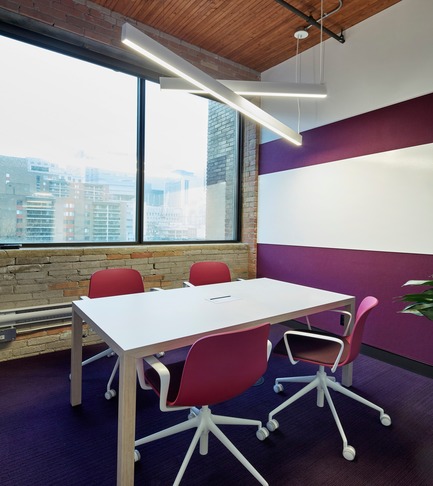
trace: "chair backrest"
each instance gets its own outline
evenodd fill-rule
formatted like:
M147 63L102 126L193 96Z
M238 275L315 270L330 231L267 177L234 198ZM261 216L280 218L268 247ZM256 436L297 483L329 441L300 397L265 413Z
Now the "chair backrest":
M231 276L229 267L224 262L203 261L205 262L197 262L192 265L190 269L189 281L192 285L197 286L220 283L229 282L231 281Z
M267 366L267 343L270 324L266 323L256 327L207 336L198 340L189 350L183 370L177 398L170 404L174 406L198 406L215 404L232 398L239 395L249 388L265 373Z
M137 270L129 268L115 268L99 270L92 274L89 285L88 297L91 298L106 297L144 292L144 287L143 280L140 273Z
M352 362L359 354L362 342L362 338L365 324L368 316L371 310L379 303L378 299L372 296L369 296L364 298L357 309L355 321L353 329L351 333L347 338L347 342L349 343L350 347L350 351L348 355L344 361L340 362L339 366Z

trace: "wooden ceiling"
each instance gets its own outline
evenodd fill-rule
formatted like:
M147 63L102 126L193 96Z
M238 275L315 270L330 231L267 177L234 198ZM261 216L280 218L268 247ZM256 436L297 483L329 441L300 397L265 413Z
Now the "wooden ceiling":
M289 4L306 16L318 21L321 16L321 0L135 0L92 0L99 4L128 18L135 20L194 45L257 71L262 72L296 55L298 42L294 36L295 32L308 26L307 21L289 10L283 3ZM401 0L323 0L323 26L339 36L344 31L370 17L395 4ZM319 43L321 35L320 29L310 25L307 29L309 34L307 38L299 41L299 53ZM323 41L330 37L323 33Z

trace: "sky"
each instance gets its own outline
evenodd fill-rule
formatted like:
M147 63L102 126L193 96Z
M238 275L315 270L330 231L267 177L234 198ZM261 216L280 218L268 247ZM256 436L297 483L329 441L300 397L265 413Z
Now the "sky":
M0 155L40 158L63 166L84 167L102 167L134 173L136 166L136 78L79 60L0 36ZM173 170L181 169L193 172L200 171L206 158L207 120L207 102L202 98L184 93L162 92L157 84L147 82L146 111L146 164L148 176L165 177Z

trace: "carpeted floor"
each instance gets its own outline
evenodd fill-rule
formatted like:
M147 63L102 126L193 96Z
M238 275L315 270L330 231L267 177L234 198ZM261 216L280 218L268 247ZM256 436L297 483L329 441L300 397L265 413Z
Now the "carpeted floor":
M333 395L350 445L356 449L357 455L353 463L342 458L342 443L329 409L316 407L313 392L276 416L281 427L262 443L255 438L255 427L224 427L227 434L272 486L360 485L377 486L399 485L422 486L433 485L433 381L429 379L361 355L355 365L353 389L384 408L393 420L391 427L383 427L376 412L342 396ZM115 358L105 358L86 367L83 376L83 404L73 409L69 404L69 351L0 363L0 486L113 486L116 482L117 398L107 402L104 397L105 386ZM216 413L267 420L267 413L300 387L296 385L288 386L281 395L276 395L272 388L274 379L279 376L310 374L316 371L302 363L294 367L282 356L272 354L264 384L253 387L241 396L229 402L212 407ZM201 456L195 452L182 482L186 486L254 485L258 483L216 439L211 436L208 456ZM188 432L140 447L142 459L135 467L135 485L168 486L172 484L190 441L193 432ZM159 411L157 398L153 393L139 389L137 399L137 434L142 436L185 419L185 412L163 413ZM85 357L95 353L101 346L84 349ZM273 326L272 332L277 334L279 326ZM176 353L163 359L176 359Z

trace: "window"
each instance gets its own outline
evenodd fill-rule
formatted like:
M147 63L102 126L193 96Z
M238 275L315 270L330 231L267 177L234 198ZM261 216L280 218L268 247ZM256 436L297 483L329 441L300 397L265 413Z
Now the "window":
M220 103L197 96L160 90L158 84L146 82L145 178L144 240L150 241L189 240L234 240L236 236L236 224L238 180L238 118L235 111Z
M234 241L237 237L239 146L238 114L230 108L198 96L160 91L159 85L130 74L91 63L6 37L0 36L0 56L2 60L2 75L0 79L0 213L0 243L18 243L35 245L184 241ZM137 113L144 113L143 118L137 117Z

